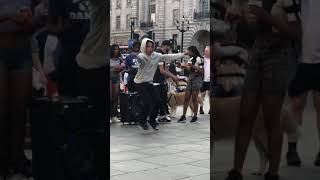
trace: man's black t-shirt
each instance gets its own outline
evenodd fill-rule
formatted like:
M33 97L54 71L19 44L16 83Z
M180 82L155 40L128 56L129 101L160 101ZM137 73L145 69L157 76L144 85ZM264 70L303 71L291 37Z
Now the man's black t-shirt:
M89 4L89 0L50 0L49 9L49 15L52 22L58 19L58 17L62 17L64 20L65 28L59 37L60 42L63 47L72 50L78 49L81 45L86 36L90 29L90 23Z
M57 48L57 54L58 58L57 65L57 81L59 85L59 94L66 96L78 96L77 71L77 67L76 56L79 52L80 48L90 29L90 21L89 0L49 0L49 20L52 24L56 24L61 17L62 19L63 26L62 32L58 33L59 42Z
M49 35L47 31L43 30L39 30L41 31L37 31L33 36L33 37L36 41L38 47L37 47L39 50L39 56L41 64L45 63L44 62L44 52L45 46L47 39L48 35Z
M166 79L164 75L162 74L161 74L159 66L158 66L157 70L154 76L153 82L156 83L164 84ZM167 53L165 53L160 49L159 49L155 51L158 53L165 54ZM166 65L163 61L162 65L165 69L166 67Z

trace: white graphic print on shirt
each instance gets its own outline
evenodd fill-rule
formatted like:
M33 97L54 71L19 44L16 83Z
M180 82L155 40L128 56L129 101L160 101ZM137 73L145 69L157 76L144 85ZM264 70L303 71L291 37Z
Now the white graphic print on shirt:
M72 9L77 9L76 11L72 11L69 13L70 19L77 20L85 20L90 19L89 8L90 10L90 4L88 0L73 0L73 4L74 8Z

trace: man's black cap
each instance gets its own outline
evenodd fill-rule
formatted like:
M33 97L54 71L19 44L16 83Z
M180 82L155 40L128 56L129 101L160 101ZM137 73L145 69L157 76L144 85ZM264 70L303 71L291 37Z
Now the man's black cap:
M141 46L141 42L139 41L134 41L133 45L132 46L132 47Z
M171 47L171 42L168 40L164 40L161 45L166 45Z

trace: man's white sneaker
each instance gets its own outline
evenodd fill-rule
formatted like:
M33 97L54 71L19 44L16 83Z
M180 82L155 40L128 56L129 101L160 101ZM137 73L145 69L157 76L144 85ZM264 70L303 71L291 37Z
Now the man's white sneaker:
M111 123L119 123L121 121L116 117L112 117L111 121L113 122Z

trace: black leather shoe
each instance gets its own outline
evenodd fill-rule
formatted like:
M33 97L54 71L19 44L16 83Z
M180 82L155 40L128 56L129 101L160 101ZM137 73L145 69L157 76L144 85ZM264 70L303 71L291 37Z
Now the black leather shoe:
M287 156L287 162L288 166L295 166L293 167L301 166L301 160L298 153L296 152L287 152L286 158Z
M204 114L203 107L200 107L199 113L202 114Z
M156 121L149 121L150 126L155 130L160 130L157 128L158 124Z
M198 118L194 116L194 118L193 116L190 122L191 123L196 123L198 120Z
M270 172L267 172L265 175L265 180L279 180L279 175L271 175Z
M228 174L228 178L227 176L226 180L243 180L242 174L239 172L235 170L231 170Z
M142 129L144 130L148 130L149 128L147 124L148 123L144 123L140 122L139 124Z
M185 116L181 116L181 117L178 121L178 123L185 123L186 121L186 117Z

